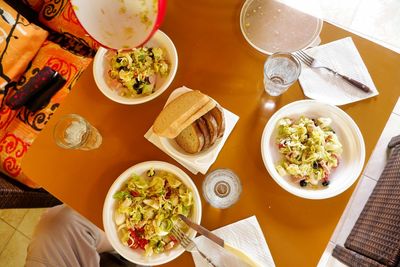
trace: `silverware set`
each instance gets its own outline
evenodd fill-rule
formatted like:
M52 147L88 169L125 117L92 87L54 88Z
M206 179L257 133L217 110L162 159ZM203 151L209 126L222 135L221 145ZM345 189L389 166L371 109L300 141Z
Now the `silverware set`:
M197 252L207 261L210 266L217 267L197 246L195 242L191 239L175 224L174 224L172 229L171 232L180 243L181 246L188 252L192 253Z
M369 87L364 84L345 75L341 74L330 68L326 66L325 66L319 61L315 58L312 57L303 51L299 50L292 53L292 55L297 59L302 62L306 65L311 68L322 68L327 70L331 72L335 75L341 78L350 84L358 88L367 93L372 91Z

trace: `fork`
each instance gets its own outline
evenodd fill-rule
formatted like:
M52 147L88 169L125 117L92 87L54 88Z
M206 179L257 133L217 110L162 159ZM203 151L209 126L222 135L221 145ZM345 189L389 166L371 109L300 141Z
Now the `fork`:
M335 75L340 77L352 85L362 90L367 93L372 91L371 90L368 86L345 75L341 74L326 66L324 66L316 59L312 57L303 51L299 50L294 52L293 51L292 55L299 60L305 63L308 67L313 68L323 68L331 72Z
M180 244L187 252L191 252L192 253L196 251L212 266L214 267L218 267L216 265L212 263L211 259L210 259L202 252L199 249L193 240L191 239L175 225L173 225L171 232L176 238L180 243Z

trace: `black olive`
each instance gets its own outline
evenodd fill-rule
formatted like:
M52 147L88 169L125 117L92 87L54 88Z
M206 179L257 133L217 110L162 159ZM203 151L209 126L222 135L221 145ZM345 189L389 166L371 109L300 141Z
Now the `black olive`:
M327 186L331 183L327 180L326 180L322 182L322 183L323 186Z
M320 168L319 167L319 163L315 161L313 164L313 168L316 169Z
M307 186L307 182L305 180L301 180L300 182L300 186L303 187Z

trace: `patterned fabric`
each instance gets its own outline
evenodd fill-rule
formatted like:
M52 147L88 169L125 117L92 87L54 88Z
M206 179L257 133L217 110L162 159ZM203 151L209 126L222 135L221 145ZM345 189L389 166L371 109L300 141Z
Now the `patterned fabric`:
M42 8L39 15L39 21L44 25L57 32L61 33L65 35L73 36L75 41L92 48L92 49L96 50L99 48L99 44L88 35L82 27L79 22L73 10L72 6L68 0L45 0L45 3Z
M44 4L44 0L22 0L23 3L28 6L32 9L38 12L41 10Z
M45 40L48 34L46 31L33 24L31 24L23 17L8 5L4 1L0 0L0 102L2 102L7 84L18 79L21 74L23 74L29 63L34 57Z
M48 105L43 109L35 113L31 112L24 107L17 110L12 110L5 106L0 110L0 169L8 175L31 187L39 187L21 172L21 162L22 158L38 134L44 127L59 106L61 101L66 97L77 80L90 63L92 59L75 55L61 48L60 46L49 41L45 41L43 45L25 73L18 82L13 85L9 90L18 90L33 76L41 69L45 66L48 66L60 73L67 81L63 88L54 95Z

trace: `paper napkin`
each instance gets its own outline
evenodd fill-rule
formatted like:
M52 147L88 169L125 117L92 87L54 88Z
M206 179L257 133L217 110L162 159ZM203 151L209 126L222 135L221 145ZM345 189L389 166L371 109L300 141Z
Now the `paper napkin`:
M379 94L361 57L351 37L347 37L324 45L308 49L306 53L315 58L322 63L338 72L363 83L369 87L373 92L367 93L357 88L324 69L317 69L308 67L302 63L302 69L299 81L305 95L310 98L334 105L343 105L351 103L375 96Z
M144 136L148 140L177 161L191 172L194 174L200 173L205 174L216 159L224 144L231 133L239 118L238 116L229 111L222 107L224 113L225 121L225 132L221 140L218 144L216 148L208 152L202 153L198 156L194 155L189 156L170 149L169 147L164 145L160 137L153 133L152 127L148 130ZM172 92L166 103L166 105L175 98L181 94L192 90L184 86L179 88L178 88Z
M227 243L230 245L240 249L243 251L261 266L266 267L271 267L275 266L273 259L266 242L263 233L255 216L252 216L248 218L220 228L213 231L212 232L223 239ZM201 236L194 239L199 249L217 266L234 267L244 267L246 264L242 262L219 246L203 236ZM198 253L194 252L192 254L196 267L208 267L207 262Z

